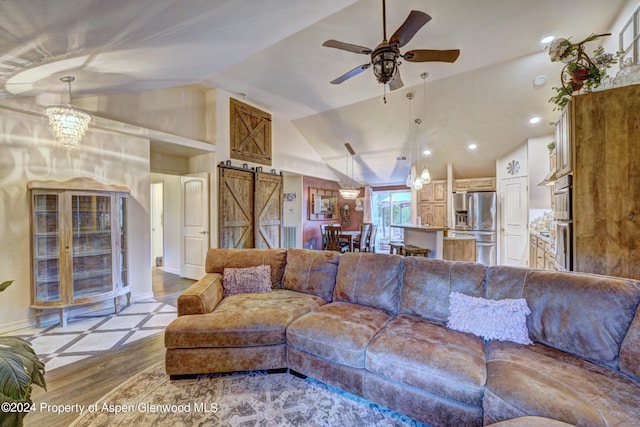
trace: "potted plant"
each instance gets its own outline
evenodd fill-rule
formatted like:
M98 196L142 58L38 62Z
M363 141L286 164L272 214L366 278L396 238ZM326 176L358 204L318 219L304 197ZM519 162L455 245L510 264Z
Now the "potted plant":
M45 371L44 365L39 359L29 342L19 337L5 336L0 336L0 404L3 408L0 412L0 426L22 426L24 418L33 404L31 400L32 385L36 384L46 390L44 375ZM9 287L13 281L6 281L0 284L0 293Z
M571 43L569 39L559 38L549 45L549 54L551 62L562 62L566 64L561 71L561 86L551 88L556 92L548 101L556 105L555 110L560 110L564 108L571 97L576 92L582 90L586 92L590 92L601 84L608 68L617 62L617 56L604 52L604 48L600 46L593 51L592 58L584 51L584 44L596 40L601 37L611 35L607 34L593 34L578 43Z

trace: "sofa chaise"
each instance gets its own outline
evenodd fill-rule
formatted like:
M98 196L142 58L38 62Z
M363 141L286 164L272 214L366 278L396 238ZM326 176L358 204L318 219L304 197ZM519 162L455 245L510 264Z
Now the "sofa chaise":
M165 329L166 372L174 378L193 374L247 370L287 369L319 380L433 426L529 425L640 426L640 283L629 279L501 266L486 267L480 264L371 253L344 253L298 249L211 249L206 256L206 275L178 297L178 317ZM521 316L520 329L506 325L507 338L491 339L474 330L483 327L484 315L471 320L471 333L454 323L453 317L468 323L467 317L486 312L506 313L506 322ZM258 267L270 288L224 296L235 276ZM512 342L508 337L512 333L532 344Z

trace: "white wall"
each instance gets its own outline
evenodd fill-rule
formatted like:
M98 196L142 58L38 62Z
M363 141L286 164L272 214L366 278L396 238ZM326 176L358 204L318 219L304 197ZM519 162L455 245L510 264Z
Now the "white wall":
M41 111L32 98L23 98L18 100L0 100L0 219L0 235L3 241L0 247L0 280L15 280L14 284L0 295L2 307L0 311L0 330L15 329L33 324L34 319L30 306L30 206L26 183L32 180L51 180L62 181L76 177L88 177L107 184L125 185L131 189L128 205L130 283L134 300L151 296L151 277L149 265L150 253L150 219L149 140L98 129L90 129L79 146L72 151L67 151L54 141L51 130L45 117L28 111Z
M208 116L205 112L211 99L209 92L215 93L216 89L192 85L174 88L103 96L83 97L74 98L74 105L103 117L177 135L196 140L215 143L215 140L210 140Z
M538 138L533 138L528 140L527 148L529 181L529 210L551 210L551 190L552 186L540 186L538 185L550 171L549 151L546 146L555 139L554 135L547 135L549 136ZM530 215L530 221L533 216Z
M283 201L283 226L293 226L297 228L296 241L296 248L303 248L303 203L304 199L303 188L303 176L299 175L285 175L283 179L283 193L295 193L296 197L295 201Z

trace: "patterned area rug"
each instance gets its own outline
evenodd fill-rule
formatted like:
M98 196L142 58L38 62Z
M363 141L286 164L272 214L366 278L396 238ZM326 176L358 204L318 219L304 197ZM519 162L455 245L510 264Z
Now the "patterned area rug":
M300 427L315 426L409 426L420 427L424 425L362 399L311 379L302 379L288 373L269 374L262 372L202 375L197 378L171 381L165 373L163 364L158 364L134 376L110 392L75 420L72 426L128 426L132 425L177 426L207 425L214 426L292 426Z

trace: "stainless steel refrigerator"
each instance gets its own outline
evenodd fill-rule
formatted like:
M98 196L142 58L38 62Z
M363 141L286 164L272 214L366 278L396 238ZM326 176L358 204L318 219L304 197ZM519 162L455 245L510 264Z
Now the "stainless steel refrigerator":
M471 193L457 193L453 194L453 202L455 213L455 223L452 235L457 236L470 235L476 239L476 261L488 265L496 265L497 218L496 220L497 209L496 192L473 192Z

